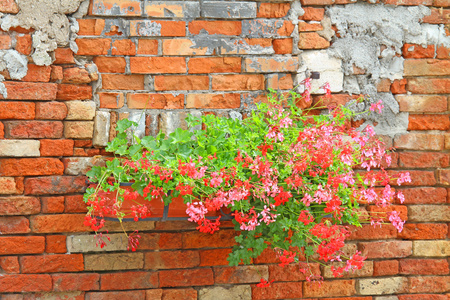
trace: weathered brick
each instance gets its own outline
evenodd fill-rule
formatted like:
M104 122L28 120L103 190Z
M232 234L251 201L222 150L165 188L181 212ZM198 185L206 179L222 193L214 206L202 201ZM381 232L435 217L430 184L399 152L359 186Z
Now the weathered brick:
M394 147L398 149L419 150L442 150L444 146L444 136L435 134L419 133L409 133L401 135L394 137Z
M35 118L35 103L29 102L12 102L2 101L0 104L0 119L4 120L9 119L18 119L27 120Z
M439 168L444 168L449 166L450 161L450 157L446 153L426 152L399 152L399 167L416 168L428 168L432 167Z
M334 280L332 281L325 281L320 285L313 282L305 282L303 286L303 297L332 297L347 296L351 296L356 294L355 285L355 280Z
M154 55L158 54L158 40L140 39L138 41L138 46L137 53L139 54L150 55Z
M94 101L68 101L64 103L67 107L67 111L68 111L67 115L65 119L68 120L93 120L95 116L95 112L96 108L95 103Z
M186 108L205 108L216 109L235 108L239 108L241 105L240 94L188 94L187 97Z
M399 272L399 262L396 260L383 260L381 261L374 261L373 264L373 276L388 276L397 275Z
M435 94L446 93L450 88L450 78L412 78L408 80L407 88L407 92L408 91L414 94Z
M329 47L330 46L330 42L325 39L315 32L300 32L299 34L299 38L298 47L301 49L324 49Z
M27 75L21 79L21 81L34 82L49 82L50 80L51 68L50 66L40 66L33 64L28 64L28 66Z
M99 290L99 282L100 278L99 274L82 274L52 274L53 284L53 290L58 292L67 291L82 291Z
M154 76L154 85L156 91L179 90L209 90L209 76Z
M323 27L321 23L309 23L301 21L298 24L298 28L299 32L310 32L319 31L323 30ZM354 72L353 72L354 74L356 73Z
M221 54L258 54L256 55L265 54L275 54L272 43L272 39L268 38L236 38L238 39L233 39L228 42L225 46L220 47Z
M86 190L85 177L81 176L48 176L46 177L40 177L26 178L24 182L25 188L25 194L30 195L30 194L39 195L51 194L78 193L82 193Z
M449 24L450 22L449 13L450 15L450 9L435 8L431 8L431 14L428 15L423 17L422 22L426 23L437 24Z
M180 94L176 96L173 94L146 94L142 93L138 94L133 94L129 93L127 96L127 104L128 108L151 109L182 109L184 105L184 95Z
M73 51L69 48L58 48L54 51L55 57L55 61L52 63L57 64L74 64L75 62L74 55Z
M0 12L5 13L17 14L19 11L19 7L16 3L15 0L6 0L1 2L0 5Z
M85 270L95 271L110 270L117 270L138 269L142 269L144 264L144 253L129 253L101 254L89 254L84 256L85 260Z
M237 36L241 34L242 30L242 25L240 21L210 21L197 20L191 21L188 25L189 32L192 34L199 34L203 31L205 31L209 34L230 35Z
M70 214L60 214L56 215L44 215L32 216L30 220L32 232L39 233L51 233L74 232L82 232L91 230L86 226L84 224L84 215Z
M181 233L142 233L140 242L139 249L146 250L174 249L178 249L182 248L182 237Z
M298 18L305 21L322 21L322 20L324 16L325 9L324 8L304 7L303 6L304 14Z
M138 16L142 14L141 4L141 0L93 0L91 8L90 14L100 16Z
M59 83L62 81L63 77L63 69L61 66L57 66L53 65L50 67L52 68L51 75L51 82L55 82Z
M40 203L38 199L33 197L26 197L19 196L15 197L0 197L0 215L26 215L35 214L39 213L41 208Z
M404 293L408 291L408 279L403 277L387 277L389 278L365 279L359 279L357 283L359 289L359 293L363 295L380 295L389 294Z
M160 271L159 275L160 287L168 287L197 286L214 285L214 277L213 272L211 268L203 268L201 269L173 270L164 270Z
M242 21L242 35L246 37L255 38L267 38L286 37L290 37L295 27L291 21L280 20L270 19L259 19L257 20L246 20Z
M250 90L265 90L265 79L263 75L212 75L212 90L223 91Z
M7 88L8 95L5 99L18 100L31 100L35 101L42 100L55 100L57 92L57 84L51 83L42 83L20 82L10 82L6 81L4 83L6 90ZM0 93L0 99L4 99L2 95Z
M100 103L100 108L119 108L123 107L124 103L124 95L121 93L97 93L99 97Z
M408 277L409 285L409 293L444 293L449 291L450 280L450 276L419 276L415 277Z
M400 111L422 113L432 113L443 112L447 111L447 97L443 96L409 95L396 95L395 97L398 102L400 107Z
M306 275L300 271L301 268L305 268L307 267L305 263L297 263L295 264L290 264L285 266L281 266L277 264L275 265L269 265L269 274L268 281L284 282L293 281L302 281L306 280ZM313 274L320 274L321 272L319 264L315 263L310 263L308 266ZM280 262L279 257L274 258L278 263Z
M51 175L63 175L64 167L62 163L59 159L51 158L23 158L21 159L0 159L0 176L28 176Z
M422 188L414 188L402 189L402 192L405 196L405 200L404 204L433 204L446 203L447 196L447 192L445 188L440 188L424 187Z
M245 71L248 72L266 73L283 72L296 72L298 68L298 58L288 57L280 57L276 58L268 57L252 57L250 58L245 58L244 62L245 66Z
M105 274L101 274L101 290L121 290L144 289L152 289L158 287L158 272L121 272L119 273Z
M0 157L33 157L40 156L39 148L41 143L37 140L14 140L0 140Z
M22 194L23 192L23 177L0 177L0 195L4 195L8 194L8 195L12 194L16 195L17 194Z
M450 241L447 241L443 240L441 241L413 241L413 246L412 250L413 252L413 256L434 257L445 257L450 255Z
M387 241L385 242L364 242L358 243L358 247L361 252L363 256L367 256L369 258L397 258L410 256L412 253L412 241Z
M59 253L59 254L63 253L67 253L66 240L66 236L64 235L47 235L46 238L46 245L45 252L48 253Z
M249 283L261 282L261 277L267 278L269 274L267 266L239 266L237 267L214 267L214 279L216 283L223 284Z
M221 286L213 287L203 288L199 290L198 299L203 300L231 299L250 300L252 299L251 289L250 285L238 285L240 286L226 287L219 287ZM194 298L197 299L197 297Z
M196 18L200 16L200 3L193 1L154 1L145 3L145 12L147 16L157 18Z
M106 147L109 140L109 134L111 121L110 119L111 115L109 112L103 111L97 111L95 115L94 126L94 128L93 145L97 147Z
M399 268L400 274L407 275L447 275L449 272L449 265L446 259L401 259L399 262Z
M402 49L403 57L406 58L411 58L415 59L422 58L433 58L435 53L435 46L433 45L427 45L427 47L422 47L421 45L411 44L404 44Z
M40 236L18 236L16 237L0 237L0 255L23 254L36 254L43 253L45 248L45 238Z
M128 39L120 39L122 40L117 40L113 42L111 50L111 54L114 55L135 55L136 53L136 44L132 41Z
M162 73L166 74L181 73L186 73L186 59L183 57L130 57L130 68L132 73L145 74L157 74ZM138 76L137 74L133 76Z
M61 138L63 131L63 126L62 122L56 121L9 121L5 123L5 136L11 138Z
M30 55L32 50L32 38L30 34L20 34L16 36L16 44L15 49L20 53L26 55Z
M256 18L256 3L248 2L232 2L210 1L206 1L202 3L201 16L207 18L214 18L227 19L234 18L239 19L252 18Z
M83 196L81 195L74 195L70 196L66 196L65 199L65 212L67 213L86 212L87 212L87 208L86 205L83 200Z
M53 101L51 102L37 102L36 105L36 119L45 120L63 120L67 115L67 108L65 104L60 102Z
M111 47L111 39L103 38L95 38L91 39L76 39L76 43L78 47L77 55L107 55L109 50Z
M57 254L55 255L31 256L24 256L20 257L20 261L22 273L44 273L67 272L78 272L84 269L83 259L83 255L79 254Z
M241 72L241 58L237 57L226 57L204 58L198 58L194 57L189 59L188 65L189 73L193 74L204 73L237 73Z
M73 154L74 141L72 140L66 139L54 140L50 140L42 139L44 140L40 140L40 152L41 156L72 156Z
M200 262L199 251L189 251L185 250L183 251L167 251L149 252L145 253L145 269L151 269L155 270L162 269L172 269L189 268L193 268L199 266Z
M390 224L385 224L380 227L377 226L376 229L373 225L367 224L363 224L362 227L350 226L350 235L348 239L353 240L365 240L382 239L397 238L397 231L395 227Z
M445 239L448 231L448 226L445 224L432 224L434 223L426 224L421 224L413 223L409 224L404 224L403 230L399 233L399 237L404 239L413 240L420 240L441 239Z
M85 100L92 99L92 86L82 85L81 85L59 84L58 85L57 100Z
M83 84L90 83L91 81L89 74L87 70L83 68L79 68L75 67L76 68L67 68L63 70L63 78L62 83L73 84Z
M292 53L293 49L293 39L289 38L285 38L287 39L277 39L273 40L273 48L276 54L288 54Z
M290 8L290 4L288 3L261 3L258 9L257 16L259 18L281 18L286 16Z
M60 213L64 212L64 197L62 196L59 196L55 197L41 197L42 207L42 213Z
M177 37L181 37L186 35L186 22L182 21L165 21L143 20L131 20L130 23L130 36L155 37L164 36Z
M18 258L17 256L4 256L0 258L0 268L2 269L3 273L12 274L16 273L20 273L20 267L19 263Z
M6 50L12 47L12 41L10 36L4 33L0 33L0 49L2 50Z
M450 61L434 59L408 59L404 61L404 76L437 76L450 75Z
M92 138L93 136L94 126L94 122L92 121L68 121L64 122L64 134L65 138L83 139Z
M23 293L26 292L39 292L52 291L52 279L50 275L46 274L42 274L40 275L4 275L0 277L0 290L5 293L8 292L14 293L13 292Z
M99 72L104 73L125 73L126 63L125 58L121 57L113 57L96 56L93 60L96 65L97 65Z
M105 26L105 20L103 19L77 19L77 20L79 27L78 35L81 36L100 36Z
M19 234L28 233L30 232L29 221L26 217L0 217L0 232L3 234ZM0 267L1 269L1 264Z
M167 39L162 41L162 45L163 55L210 55L212 51L209 51L207 47L200 47L196 46L195 42L189 39Z
M144 290L137 290L135 291L131 291L109 292L92 292L86 293L86 299L93 300L120 300L124 299L131 300L145 300L146 294Z
M99 252L122 251L127 250L128 242L128 238L122 233L117 234L108 234L108 240L105 236L103 239L106 243L106 246L102 248L98 245L98 237L95 235L72 235L67 238L67 248L70 253L76 253ZM141 247L138 248L141 249Z
M408 217L409 221L422 222L450 222L450 206L446 205L409 205L408 208Z
M284 90L292 89L293 87L293 79L291 74L269 74L267 80L267 88L271 88L277 90L279 89Z

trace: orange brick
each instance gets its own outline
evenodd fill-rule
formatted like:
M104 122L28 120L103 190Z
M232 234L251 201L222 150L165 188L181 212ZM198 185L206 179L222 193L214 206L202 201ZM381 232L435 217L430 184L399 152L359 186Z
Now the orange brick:
M29 102L16 102L2 101L0 104L0 119L4 120L9 119L21 119L25 120L30 119L35 119L35 103Z
M184 95L182 94L176 96L172 94L133 94L129 93L127 96L127 102L128 108L143 109L182 109L184 106Z
M404 44L402 50L404 59L405 58L433 58L434 56L435 50L435 46L433 45L429 45L425 48L420 45L412 44Z
M130 68L132 73L143 74L147 74L156 73L154 74L163 73L171 73L169 74L178 73L186 73L186 59L182 57L130 57Z
M449 265L446 259L400 259L399 262L399 273L403 275L447 275L449 272Z
M62 122L58 121L9 121L5 123L5 137L16 139L17 138L61 138L63 131L63 126Z
M95 39L76 39L76 43L77 43L79 49L78 50L77 55L104 55L108 54L108 51L111 47L111 39L99 38Z
M154 81L155 91L178 90L209 90L209 76L155 76Z
M65 206L64 201L64 196L59 196L57 197L41 197L42 207L42 212L45 213L60 213L64 212L64 208Z
M63 79L62 83L80 84L84 84L92 82L91 81L91 77L90 79L89 73L86 69L82 68L74 67L76 68L67 68L63 70Z
M34 275L30 275L18 274L16 275L5 275L0 278L0 290L4 293L11 292L9 293L19 292L17 293L32 292L39 292L52 291L52 279L50 275L46 274Z
M32 256L24 256L20 257L20 262L22 269L22 273L43 273L66 272L75 272L84 270L83 255L81 254L54 254L56 255Z
M252 292L252 299L256 300L267 299L302 299L302 282L276 283L271 283L268 287L260 288L253 285Z
M324 8L304 7L303 6L304 14L298 18L305 21L322 21L322 20L324 16L325 9Z
M240 94L187 94L187 101L186 108L199 108L220 109L239 108L241 105Z
M449 48L442 46L438 46L437 51L436 49L437 58L442 59L446 59L450 58L450 48Z
M0 241L2 245L0 249L1 255L20 254L36 254L43 253L45 248L45 238L42 236L18 236L14 237L0 237Z
M131 20L130 23L130 36L147 36L151 37L164 36L181 37L186 35L186 22L182 21L165 21L143 20Z
M91 231L88 227L83 224L84 220L84 214L57 214L55 215L43 215L33 216L31 219L31 228L33 232L38 233L50 233L73 232L82 232Z
M167 287L190 286L201 286L210 285L214 284L214 276L211 268L204 268L200 269L176 270L164 270L159 272L160 287Z
M188 23L189 32L192 34L199 34L203 30L209 34L230 35L240 35L242 32L242 23L239 21L193 21Z
M122 40L117 40L113 42L112 47L112 55L135 55L136 53L136 47L135 43L128 39L120 39Z
M138 48L137 52L138 54L151 55L157 55L158 53L158 40L139 39L138 42Z
M112 90L144 90L144 75L129 75L103 74L102 79L102 88Z
M427 16L425 16L422 20L422 22L426 23L437 24L449 24L450 22L450 9L431 8L431 14Z
M277 39L273 40L273 47L276 54L288 54L292 53L293 47L293 39L289 38L285 39Z
M124 95L121 93L108 93L100 92L102 93L97 93L99 96L100 104L100 108L119 108L123 107L124 103Z
M261 3L258 10L257 15L258 18L281 18L286 16L290 8L290 3Z
M0 176L28 176L51 175L62 175L64 171L64 166L60 160L55 158L24 158L20 159L0 159Z
M321 23L309 23L300 21L298 25L299 32L308 32L319 31L323 30L323 27Z
M149 252L145 253L145 269L151 269L155 270L164 269L170 269L193 268L199 266L200 262L199 251L182 250L184 251L167 251Z
M93 60L97 67L100 73L125 73L126 66L126 62L125 58L121 57L112 57L96 56Z
M331 281L324 281L320 286L316 283L312 282L307 282L304 284L303 297L328 297L351 296L356 294L355 284L355 280L333 280Z
M101 282L101 290L115 290L148 289L152 289L158 287L158 274L155 272L149 272L136 271L132 272L123 272L107 274L102 274L100 282Z
M407 6L418 5L422 5L429 6L433 4L433 0L383 0L384 4L391 5L403 5Z
M300 32L299 37L299 41L298 45L300 49L324 49L329 47L330 46L330 42L325 39L315 32Z
M450 129L450 120L448 115L409 115L409 119L408 130L446 130Z
M41 156L72 156L73 154L74 141L72 140L61 139L59 140L52 140L42 139L44 140L40 140L40 150Z
M418 224L410 223L405 223L402 231L398 235L401 239L416 240L422 240L441 239L445 239L448 231L448 226L445 224L437 224L429 223L431 224L423 223Z
M28 67L27 75L21 79L23 80L21 81L34 82L48 82L50 81L51 71L51 67L49 66L38 66L34 64L29 64Z
M101 34L104 29L105 25L105 20L101 19L77 19L77 21L79 25L79 30L78 35L81 36L97 36L101 35Z
M404 61L404 76L441 76L450 75L450 61L445 60L433 59L408 59Z
M5 13L17 14L19 11L19 7L16 3L15 0L2 0L2 1L0 4L0 12Z
M381 261L374 261L373 263L374 273L373 271L373 276L384 276L397 275L399 271L399 262L396 260L383 260Z
M415 94L435 94L446 93L450 88L450 78L413 78L408 80L407 90Z
M277 90L279 89L284 90L288 90L293 88L293 79L291 74L275 74L271 75L268 75L267 84L267 88L271 88Z
M385 241L383 242L368 242L358 243L358 247L361 252L363 256L367 256L369 258L399 258L406 257L412 254L412 241Z
M55 53L55 59L54 64L73 64L75 63L73 51L69 48L57 48L54 53Z
M0 33L0 50L3 50L10 49L11 45L11 38L8 34L4 33Z
M16 45L15 49L20 53L26 55L27 55L31 54L32 48L32 38L30 34L20 34L16 36Z
M57 85L58 89L56 97L57 100L84 100L91 99L92 97L92 86L84 85L61 84Z
M241 58L237 57L227 57L205 58L194 58L189 59L188 65L189 73L193 74L206 73L239 73L241 70Z
M193 41L189 39L168 39L163 41L162 46L163 51L163 55L208 55L208 47L196 47Z
M248 90L264 90L265 88L264 84L265 80L264 75L212 75L212 90L225 91Z

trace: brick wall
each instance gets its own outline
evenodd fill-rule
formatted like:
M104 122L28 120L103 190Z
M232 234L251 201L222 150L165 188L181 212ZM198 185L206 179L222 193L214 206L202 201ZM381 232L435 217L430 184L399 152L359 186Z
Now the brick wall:
M382 62L384 50L391 47L402 64L401 74L375 77L375 66L365 69L329 52L344 34L330 16L330 7L346 9L361 4L346 0L258 1L204 1L78 0L55 8L51 1L26 1L2 0L0 9L0 72L0 119L0 299L240 299L445 300L450 296L449 256L450 252L449 230L450 214L448 195L450 182L449 150L450 144L449 96L450 92L450 2L446 0L384 0L380 3L368 4L369 8L401 8L412 15L419 4L430 10L417 20L416 39L405 37L399 45L383 44L372 60ZM184 126L187 113L199 114L212 113L241 118L252 108L252 104L263 97L267 88L289 91L313 71L321 73L321 79L312 82L320 96L322 82L329 81L333 92L332 103L345 103L356 97L347 93L351 80L371 80L380 96L396 99L391 112L406 120L404 128L379 128L388 144L397 148L393 161L393 171L406 170L412 174L412 183L401 187L407 201L395 206L408 221L400 234L389 224L375 230L370 226L354 229L347 246L349 251L358 249L369 258L363 270L341 279L332 279L329 269L313 265L326 278L321 287L307 282L297 266L279 267L274 253L267 251L250 266L228 267L226 258L233 244L234 233L231 223L214 235L200 234L188 221L126 223L127 231L140 230L142 238L138 252L127 252L125 240L117 223L108 224L111 242L105 249L96 248L94 235L83 224L85 209L81 196L86 187L84 173L93 165L100 163L106 143L113 138L116 120L128 117L140 122L139 133L148 135ZM58 18L30 21L26 15L53 9ZM255 288L262 276L274 282L269 288ZM70 33L59 39L57 33L68 28ZM392 35L399 28L392 25Z

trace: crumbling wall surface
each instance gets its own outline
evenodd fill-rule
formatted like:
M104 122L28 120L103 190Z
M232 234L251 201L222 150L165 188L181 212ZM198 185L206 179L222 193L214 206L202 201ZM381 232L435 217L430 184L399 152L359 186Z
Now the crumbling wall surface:
M449 255L450 122L449 117L450 76L450 2L446 0L388 0L374 1L332 0L160 1L140 0L0 0L0 296L4 299L242 299L446 300L450 294ZM128 118L137 121L139 135L154 135L161 130L167 133L185 125L187 113L198 115L213 113L242 119L264 96L268 87L285 92L294 88L301 91L301 82L314 73L321 75L311 81L314 91L313 102L328 105L345 104L355 110L364 110L353 101L362 95L372 102L384 101L383 116L362 114L352 124L363 128L371 122L388 145L396 147L390 172L405 170L411 173L413 181L398 188L405 194L405 203L395 203L395 207L407 221L401 233L386 223L376 230L369 224L353 229L347 247L349 252L359 250L368 258L363 270L339 279L332 279L330 269L313 263L313 269L326 278L321 286L307 282L297 266L279 267L276 254L268 251L251 266L228 267L226 257L235 241L231 223L214 235L202 235L187 221L154 222L148 221L124 225L130 231L139 230L142 237L138 252L126 252L126 242L117 223L108 223L110 244L102 249L95 246L96 237L83 223L86 209L81 196L86 187L85 173L93 165L102 163L106 143L114 138L117 119ZM269 288L256 288L261 277L273 282ZM332 97L322 99L326 82L330 83Z

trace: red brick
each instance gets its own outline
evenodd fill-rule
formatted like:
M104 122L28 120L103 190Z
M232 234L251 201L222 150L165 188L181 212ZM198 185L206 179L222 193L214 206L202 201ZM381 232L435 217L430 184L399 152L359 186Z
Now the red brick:
M143 233L140 240L139 249L144 250L177 249L182 248L182 237L181 233Z
M92 292L86 293L86 299L93 300L125 300L123 299L130 300L144 300L146 295L145 291L141 290L139 291L133 291L111 292Z
M445 224L425 224L405 223L402 232L399 233L399 237L403 239L412 240L422 240L441 239L445 239L448 231L448 226Z
M422 20L423 23L440 24L449 24L450 22L450 9L435 8L431 8L431 14L424 17Z
M261 277L267 277L268 271L267 266L240 266L236 267L214 267L214 278L216 284L226 284L249 283L255 283L260 282Z
M73 84L83 84L90 83L91 79L87 70L82 68L75 67L73 68L68 68L64 69L63 74L63 79L62 83Z
M270 281L274 280L276 282L298 281L302 281L306 280L306 275L299 270L302 268L307 268L306 263L296 263L285 266L280 266L277 264L273 265L269 265L269 276L268 280ZM312 274L321 274L320 266L318 263L310 263L309 266ZM280 262L278 258L277 257L277 262Z
M290 282L288 283L271 283L268 287L260 288L256 286L252 286L252 299L256 300L263 299L281 299L302 298L302 282Z
M448 292L449 288L448 287L450 280L450 276L419 276L415 277L408 277L409 285L409 293L441 293Z
M355 285L355 280L334 280L332 281L325 281L320 285L314 282L305 282L303 286L303 297L330 297L347 296L351 296L356 294Z
M64 212L64 197L62 196L58 196L56 197L41 197L42 205L42 212L45 213L59 213Z
M424 188L410 188L401 190L405 197L405 201L404 204L433 204L446 203L447 196L447 192L445 188L422 187Z
M144 289L150 289L158 287L158 272L141 272L137 271L135 272L124 272L108 274L101 274L101 290L121 290Z
M433 45L429 45L425 48L420 45L412 44L404 44L402 49L403 51L403 57L406 58L433 58L435 53L435 46Z
M6 99L17 100L31 100L35 101L40 100L55 100L57 91L57 85L53 83L40 83L18 82L3 82L8 92L8 95ZM3 99L3 97L0 93L0 99Z
M72 140L65 139L55 140L50 140L42 139L44 140L40 140L40 150L41 156L72 156L73 154L74 141Z
M20 159L0 159L0 175L5 176L28 176L51 175L62 175L64 171L64 167L62 163L59 159L49 158L24 158Z
M443 135L423 133L408 133L406 134L399 135L394 138L394 147L398 149L417 150L442 150L444 146L444 137Z
M417 5L424 5L429 6L433 4L433 0L383 0L383 3L389 5L406 5L410 6Z
M103 32L105 25L105 20L101 19L77 19L78 25L79 23L79 28L78 35L81 36L99 36Z
M450 88L450 78L412 78L408 80L407 89L410 92L414 94L437 94L446 93Z
M85 180L85 176L48 176L46 177L42 177L26 178L24 182L25 188L25 194L29 195L31 194L38 195L53 194L76 193L83 193L86 187Z
M0 232L3 234L12 234L29 233L30 231L29 225L29 221L27 218L23 217L0 217Z
M351 226L350 229L351 234L348 240L363 240L384 239L397 238L397 231L395 227L390 224L385 224L380 227L378 226L374 227L373 225L367 224L363 224L362 227Z
M4 126L2 122L0 122L0 139L3 139L4 137Z
M97 93L98 97L99 95L100 104L100 108L119 108L123 107L124 103L124 95L121 93L102 93Z
M412 170L408 170L409 173L411 178L411 182L402 183L402 186L433 186L436 184L436 180L435 173L432 171L424 171ZM388 173L390 174L391 178L398 178L398 172L394 171L389 171ZM396 179L392 179L390 183L393 186L397 186ZM406 171L402 171L400 172L404 172Z
M112 55L135 55L136 53L136 44L132 41L128 39L120 39L122 40L117 40L113 42L112 47Z
M209 90L209 76L191 76L193 75L187 76L181 75L179 76L155 76L154 79L155 91L178 90Z
M57 64L75 64L74 54L72 50L69 48L58 48L54 51L55 57L55 61L52 63Z
M197 292L196 290L191 288L186 288L188 289L166 289L162 290L162 298L160 299L169 300L176 300L180 299L187 300L197 300ZM149 298L147 293L147 299L152 299L154 298Z
M126 63L125 58L121 57L109 57L97 56L99 57L94 57L93 62L97 65L99 72L104 73L125 73Z
M83 232L91 230L83 224L85 215L71 214L59 214L57 215L40 215L31 217L31 228L33 232L38 233L51 233L74 232Z
M16 43L15 50L24 55L30 55L32 50L32 38L30 34L20 34L16 36Z
M127 94L127 102L128 108L156 109L182 109L184 105L184 95L182 94L175 96L172 94L144 94Z
M300 32L299 35L299 40L298 47L301 49L324 49L329 47L330 46L330 42L325 39L315 32Z
M214 276L211 268L203 268L201 269L173 270L167 270L160 271L159 275L160 287L168 287L191 286L197 286L214 285Z
M293 87L293 79L291 74L274 74L269 76L267 79L267 88L271 88L277 90L279 89L284 90L292 89Z
M398 300L424 300L422 299L431 300L448 300L447 295L429 294L419 294L413 295L409 294L411 295L400 295L398 296Z
M62 81L63 77L63 68L61 66L57 66L53 65L50 67L52 68L51 77L51 82L56 82L60 83Z
M200 257L200 265L198 266L223 266L228 265L228 261L227 260L228 256L232 251L232 249L212 249L210 250L201 250L199 251Z
M10 49L12 44L11 41L11 37L9 35L2 33L0 33L0 50L3 50Z
M31 256L26 256L20 257L21 269L22 273L44 273L67 272L78 272L84 270L83 254L57 254L55 255Z
M393 94L406 94L406 87L407 81L406 79L402 79L400 80L394 80L391 85L390 90Z
M10 102L2 101L0 104L0 119L4 120L9 119L18 119L27 120L35 118L35 103L29 102Z
M448 59L450 56L450 48L449 48L442 46L438 46L437 51L436 49L436 54L438 59Z
M373 276L388 276L397 275L399 271L399 262L396 260L383 260L381 261L374 261L373 264Z
M16 292L20 293L29 292L37 292L52 291L52 280L51 276L46 274L41 275L6 275L0 276L0 290L5 293L6 292Z
M307 21L322 21L322 20L324 16L324 8L304 7L303 6L304 13L303 15L299 17L299 19Z
M146 32L145 28L148 23L150 26L154 26L156 24L160 25L160 31L158 32L155 30L148 34L148 36L164 36L177 37L181 37L186 35L186 22L182 21L167 21L145 20L144 21L138 20L131 20L130 23L130 36L147 36L147 32ZM143 33L138 29L144 28Z
M28 68L27 75L23 77L21 81L34 82L50 82L51 68L50 66L39 66L32 64L28 64Z
M65 212L68 213L87 212L87 207L83 200L83 196L81 195L73 195L69 196L65 196ZM139 248L142 249L140 244Z
M201 108L218 109L235 108L239 108L241 105L240 94L187 94L186 108Z
M138 54L151 55L157 55L158 53L158 40L140 39L138 41L138 48L137 52Z
M370 216L377 218L383 219L386 222L388 222L388 214L386 213L389 213L393 211L397 211L398 212L401 219L406 221L408 218L407 207L405 206L397 205L393 205L386 207L381 207L374 205L369 205L371 206L367 206L367 212L368 210Z
M189 22L188 26L190 34L199 34L202 30L206 31L210 35L214 34L225 35L232 35L239 36L242 32L242 26L240 21L208 21L198 20Z
M45 252L48 253L65 253L67 252L66 241L66 236L64 235L47 235L46 238L46 245Z
M436 113L443 112L447 111L448 102L446 96L440 96L436 95L432 96L408 95L397 95L395 99L399 102L400 110L401 111L420 113Z
M434 6L437 7L449 7L450 5L450 4L449 0L434 0Z
M107 74L103 74L102 79L102 89L119 90L144 90L144 75L123 75Z
M5 123L5 136L9 138L20 138L18 139L27 138L61 138L63 131L63 126L62 122L56 121L10 121Z
M269 57L252 57L248 58L245 58L244 63L245 61L245 72L256 73L267 73L282 72L282 73L291 72L289 73L295 72L298 68L299 63L298 62L298 58L294 57L288 57L290 58L282 57L277 58Z
M399 167L414 168L444 168L449 166L449 155L445 153L427 152L399 152Z
M198 251L185 251L169 251L149 252L145 253L145 269L151 269L155 270L160 269L169 269L192 268L197 267L200 263L200 259Z
M404 76L435 76L450 75L450 61L435 59L408 59L404 61Z
M405 275L447 275L449 272L449 265L446 259L401 259L399 262L399 270L400 274Z
M448 115L414 115L410 114L409 119L408 130L446 130L450 129L450 120Z
M212 245L217 248L226 247L231 247L235 245L234 237L238 234L233 230L221 230L212 235L208 235L196 231L188 232L183 233L183 248L189 249L190 248L208 248Z
M18 257L14 256L2 256L4 257L0 257L0 269L1 269L3 273L12 274L16 273L20 273L20 267L18 259Z
M19 12L19 7L16 3L15 0L5 0L0 3L0 12L4 13L8 13L15 14Z
M71 291L82 291L99 290L99 281L100 277L99 274L52 274L53 284L53 290L58 292Z
M265 90L265 79L264 75L212 75L212 90L223 91L248 90Z
M412 241L387 241L385 242L368 242L358 243L358 247L361 252L363 256L367 256L369 258L395 258L406 257L412 254Z
M108 51L111 47L111 39L99 38L95 39L76 39L77 47L78 45L78 50L77 55L104 55L108 54Z
M58 84L57 100L85 100L92 99L92 87L87 85L80 85L62 84Z
M157 74L161 73L165 74L182 73L186 73L186 59L183 57L130 57L130 67L131 73L145 74L149 74L153 73Z
M36 105L36 119L45 120L62 120L66 118L68 110L66 105L65 104L60 102L53 101L51 102L37 102Z
M285 38L287 39L277 39L273 40L273 47L276 54L288 54L292 53L293 49L293 39L289 38Z
M34 254L43 253L45 248L45 238L40 236L18 236L16 237L0 237L0 255L23 254Z
M298 28L299 32L310 32L319 31L323 30L323 27L321 23L309 23L302 21L300 21L298 25ZM356 74L356 72L352 72L355 74ZM363 72L362 74L364 74Z
M15 197L0 197L0 215L25 215L36 214L40 212L40 203L38 199L33 197L26 197L19 196Z
M281 18L286 16L290 8L290 4L288 3L261 3L258 10L257 15L258 18Z
M198 58L194 57L189 60L188 65L189 73L199 74L200 73L237 73L241 72L241 58L237 57L227 57L205 58Z

